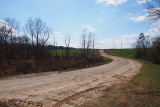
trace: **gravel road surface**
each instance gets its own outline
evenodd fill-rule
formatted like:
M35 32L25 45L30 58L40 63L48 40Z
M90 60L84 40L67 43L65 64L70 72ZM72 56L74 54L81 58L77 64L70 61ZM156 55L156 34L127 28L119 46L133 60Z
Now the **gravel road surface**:
M41 106L48 107L74 107L82 104L87 101L98 97L104 94L104 91L107 91L112 89L112 87L120 83L128 80L138 73L142 64L134 60L124 58L115 56L112 56L105 53L104 50L100 50L100 54L105 57L107 57L113 59L111 63L96 67L66 72L58 73L60 72L51 72L35 74L31 74L15 76L7 78L0 79L0 101L7 103L13 106L16 105L16 106L29 107Z

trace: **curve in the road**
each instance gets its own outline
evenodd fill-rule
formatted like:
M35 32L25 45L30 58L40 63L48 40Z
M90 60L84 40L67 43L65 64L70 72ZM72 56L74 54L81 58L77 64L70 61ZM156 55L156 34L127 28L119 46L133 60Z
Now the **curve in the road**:
M140 69L141 65L141 63L137 62L137 61L125 58L110 55L105 53L104 50L100 50L100 54L104 57L107 57L113 59L111 63L96 67L85 69L77 70L69 72L57 73L50 72L46 73L34 74L23 75L14 77L6 78L0 80L0 100L7 103L12 104L23 106L46 106L50 107L55 106L55 107L66 106L76 106L81 104L88 100L92 99L101 95L103 90L107 88L107 89L111 87L115 84L117 84L125 80L129 79L138 73Z

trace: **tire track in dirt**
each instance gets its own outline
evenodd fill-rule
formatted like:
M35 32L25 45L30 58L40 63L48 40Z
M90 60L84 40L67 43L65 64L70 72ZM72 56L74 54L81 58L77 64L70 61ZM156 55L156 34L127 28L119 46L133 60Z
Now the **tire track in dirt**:
M111 63L96 67L85 69L78 70L67 72L58 73L56 72L50 72L46 73L34 74L23 75L7 78L1 79L0 82L0 101L7 103L13 105L11 104L22 106L27 106L32 107L39 106L52 107L52 106L56 107L60 107L60 106L64 107L68 106L70 107L79 105L87 101L103 95L105 89L105 91L112 88L115 85L119 83L129 79L138 73L141 66L141 63L138 62L133 60L114 56L105 53L104 50L100 50L100 54L105 57L107 57L113 59Z

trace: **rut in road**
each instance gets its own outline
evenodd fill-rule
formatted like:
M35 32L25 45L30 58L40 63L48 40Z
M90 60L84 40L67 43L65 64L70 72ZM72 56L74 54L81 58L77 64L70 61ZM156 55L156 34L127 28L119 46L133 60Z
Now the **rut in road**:
M102 95L103 95L104 91L108 91L110 89L115 85L131 78L138 73L141 66L141 63L138 62L133 60L114 56L109 55L104 52L104 50L100 50L100 54L105 57L107 57L113 59L111 63L96 67L85 69L78 70L67 72L57 73L59 72L52 72L35 74L31 74L23 75L7 78L1 79L0 82L0 101L6 103L13 105L26 106L35 107L33 106L58 107L65 107L67 106L72 107L77 106L84 103L86 101L93 99Z

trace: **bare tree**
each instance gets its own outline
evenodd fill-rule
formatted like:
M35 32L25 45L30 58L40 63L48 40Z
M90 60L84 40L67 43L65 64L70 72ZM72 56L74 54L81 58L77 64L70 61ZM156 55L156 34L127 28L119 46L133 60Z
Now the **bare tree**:
M25 52L24 50L24 55L25 59L29 58L32 54L30 52L30 47L31 49L30 44L30 39L27 35L23 35L21 38L23 39L23 43L25 50L24 48Z
M34 25L35 27L34 23L35 24L33 19L31 18L29 18L26 23L25 26L27 34L28 35L31 37L31 41L32 45L34 44L33 40L34 34L35 36L34 29Z
M71 37L71 34L67 34L65 37L64 42L65 40L66 50L66 58L68 58L69 54L69 49Z
M0 21L0 66L2 64L4 57L3 53L4 49L4 22L2 21Z
M86 49L86 35L85 31L82 35L81 40L82 38L82 41L81 45L82 44L83 53L85 56L86 51L85 47Z
M57 56L57 49L56 45L57 45L55 37L55 34L53 34L52 38L53 36L53 43L54 49L53 47L54 51L53 49L53 54L56 53L55 55Z
M83 52L84 56L88 55L89 51L89 49L92 45L94 38L94 33L92 32L85 31L82 35L81 39L82 37L82 44Z
M2 41L4 45L4 49L5 57L6 58L8 63L9 63L9 58L10 60L9 55L9 49L8 45L9 41L9 36L11 35L12 29L8 24L8 23L4 21L2 25L1 26L1 41Z
M34 44L35 46L34 53L35 59L35 61L37 64L40 58L44 53L43 54L44 47L46 44L46 43L48 40L51 34L51 29L49 29L43 21L39 18L34 18L36 19L29 18L27 21L25 28L26 27L28 33L26 34L30 35L32 43L32 48ZM37 73L38 71L38 63L37 65Z
M150 57L149 57L151 62L155 63L160 64L160 37L155 37L152 42L152 45L150 51L151 49L151 52Z
M31 38L31 42L33 46L34 45L36 46L35 57L37 59L39 59L39 56L40 52L43 48L40 47L44 47L46 44L52 32L50 28L48 28L44 22L39 18L34 18L36 19L29 18L26 23L25 27L27 32L27 36L28 34Z
M94 38L94 34L91 32L89 32L87 39L87 55L89 53L89 49L92 45Z
M151 2L147 2L147 9L149 13L148 15L147 13L148 18L152 20L159 20L160 18L160 7L159 9L160 5L160 1L158 0L152 0Z
M15 44L13 40L14 36L18 36L19 32L20 24L14 19L10 18L6 18L5 21L7 23L8 29L10 32L9 37L10 41L9 41L11 45L11 59L14 55L14 46Z

